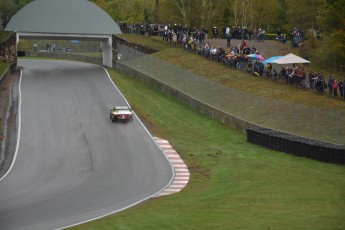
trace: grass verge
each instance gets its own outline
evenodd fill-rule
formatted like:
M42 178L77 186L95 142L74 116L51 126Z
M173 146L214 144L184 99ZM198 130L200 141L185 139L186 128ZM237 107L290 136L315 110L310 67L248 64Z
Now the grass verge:
M191 173L191 180L187 187L180 193L166 197L151 200L119 213L96 221L72 228L73 229L214 229L345 229L345 214L345 167L314 161L264 149L248 143L244 134L225 127L220 123L209 119L177 101L173 98L164 95L160 92L115 71L109 70L114 81L153 134L169 140L187 164Z
M8 64L6 63L0 62L0 77L4 74L8 66Z

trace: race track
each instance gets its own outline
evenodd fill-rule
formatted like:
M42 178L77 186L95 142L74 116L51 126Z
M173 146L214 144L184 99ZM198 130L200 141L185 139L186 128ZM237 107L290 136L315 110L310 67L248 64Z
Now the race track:
M148 199L169 185L173 177L173 171L169 162L151 136L135 115L133 121L112 123L109 117L109 111L112 106L127 103L109 78L105 70L99 66L76 62L40 60L19 60L18 65L24 68L20 83L21 95L19 140L14 165L5 178L0 181L0 229L5 230L57 229L73 225L116 212Z

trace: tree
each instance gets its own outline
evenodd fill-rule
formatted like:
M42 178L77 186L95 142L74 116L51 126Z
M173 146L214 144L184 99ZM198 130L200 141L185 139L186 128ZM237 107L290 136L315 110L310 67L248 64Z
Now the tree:
M34 0L0 0L0 15L1 13L2 17L6 17L11 18L16 12L29 3L33 1Z
M322 4L324 0L286 0L287 10L286 14L288 19L288 23L290 24L290 28L288 29L292 30L295 27L302 30L306 30L310 28L317 28L318 30L319 25L319 21L318 19L319 15L319 11L318 6L324 4ZM297 7L294 6L299 6Z
M334 64L345 64L345 43L344 45L345 37L345 20L344 15L345 9L345 5L343 0L326 0L326 8L325 8L322 22L325 34L325 43L322 50L323 50L325 54L327 50L329 55L326 56L331 60L334 60Z
M210 26L214 19L218 14L219 7L223 0L174 0L174 6L176 7L178 14L178 19L182 22L184 26L196 27L205 26L203 25Z

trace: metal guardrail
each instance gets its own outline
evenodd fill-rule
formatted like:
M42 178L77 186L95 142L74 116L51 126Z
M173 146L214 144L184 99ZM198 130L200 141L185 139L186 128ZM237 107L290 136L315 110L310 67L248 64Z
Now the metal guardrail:
M305 137L337 144L345 145L345 110L330 110L302 104L296 104L283 101L270 99L252 95L246 93L214 82L186 71L174 65L165 62L151 55L148 55L117 43L119 57L122 57L118 60L123 64L152 77L170 86L203 102L232 115L243 119L261 126Z

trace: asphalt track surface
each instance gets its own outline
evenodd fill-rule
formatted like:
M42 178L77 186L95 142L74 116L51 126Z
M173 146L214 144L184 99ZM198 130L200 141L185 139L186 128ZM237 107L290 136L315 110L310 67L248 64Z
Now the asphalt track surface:
M152 137L137 117L126 123L120 122L112 123L109 117L109 109L115 105L122 105L127 103L108 76L104 68L95 65L76 62L40 60L19 60L18 65L23 68L20 84L21 94L19 131L17 149L14 163L8 173L0 182L0 229L5 230L10 229L41 230L65 228L123 210L148 199L162 190L170 184L174 174L170 163Z

